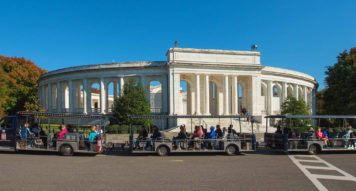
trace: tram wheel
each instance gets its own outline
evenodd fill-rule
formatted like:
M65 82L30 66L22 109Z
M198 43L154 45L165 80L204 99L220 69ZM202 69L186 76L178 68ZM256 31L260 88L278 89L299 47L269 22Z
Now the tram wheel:
M319 153L319 149L317 145L313 144L309 146L309 148L308 153L312 155L315 155Z
M168 155L169 151L167 147L165 146L160 146L157 150L157 154L160 156L164 156Z
M60 148L60 154L63 156L72 156L73 154L73 150L71 146L66 144L64 146L63 144Z
M228 145L230 146L227 146L226 150L226 154L231 156L234 155L238 154L239 151L238 150L237 146L233 145Z

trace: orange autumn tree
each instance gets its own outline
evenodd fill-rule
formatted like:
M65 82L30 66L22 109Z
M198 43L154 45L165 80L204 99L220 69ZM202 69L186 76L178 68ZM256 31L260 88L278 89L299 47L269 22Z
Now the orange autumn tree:
M38 93L37 82L40 75L47 72L34 64L33 62L24 58L8 57L0 55L0 116L7 114L9 115L14 114L18 111L24 110L33 111L37 111L39 107L38 104Z

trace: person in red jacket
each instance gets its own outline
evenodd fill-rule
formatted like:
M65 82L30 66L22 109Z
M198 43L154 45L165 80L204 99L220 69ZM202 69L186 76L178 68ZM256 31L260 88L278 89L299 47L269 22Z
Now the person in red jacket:
M329 142L327 137L326 137L320 127L319 129L318 127L318 131L316 133L317 137L321 140L325 141L326 146L328 146L328 142Z

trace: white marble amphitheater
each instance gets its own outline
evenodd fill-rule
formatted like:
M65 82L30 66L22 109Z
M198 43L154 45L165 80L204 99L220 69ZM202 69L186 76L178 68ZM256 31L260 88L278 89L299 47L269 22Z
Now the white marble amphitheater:
M121 96L124 83L129 77L135 77L141 82L151 103L151 112L157 114L182 115L232 115L239 114L242 108L246 109L250 115L261 116L280 113L281 104L287 96L292 96L307 103L311 112L315 112L315 95L317 83L313 77L306 74L291 70L260 65L260 52L252 51L240 51L186 48L170 48L166 53L167 61L151 61L96 64L66 68L52 71L42 75L39 80L39 94L41 107L49 112L90 113L110 114L112 110L114 97Z

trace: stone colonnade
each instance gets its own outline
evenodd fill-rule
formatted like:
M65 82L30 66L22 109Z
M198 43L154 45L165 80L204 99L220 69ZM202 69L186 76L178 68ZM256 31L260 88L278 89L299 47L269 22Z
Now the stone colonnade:
M90 78L66 80L56 82L42 83L39 87L40 106L48 112L71 113L76 113L93 114L97 113L104 114L111 113L112 105L109 105L109 96L112 102L116 98L122 96L125 82L126 79L133 77L140 81L143 86L147 96L149 99L150 93L150 82L154 81L158 81L163 89L161 95L162 105L167 103L163 100L166 100L167 94L166 88L163 88L166 84L164 78L155 76L124 76L120 77L112 77ZM109 84L113 84L113 96L109 95ZM92 98L94 94L99 101L94 103ZM163 113L168 111L163 107L158 111ZM93 88L93 84L95 84L99 87L97 92Z

